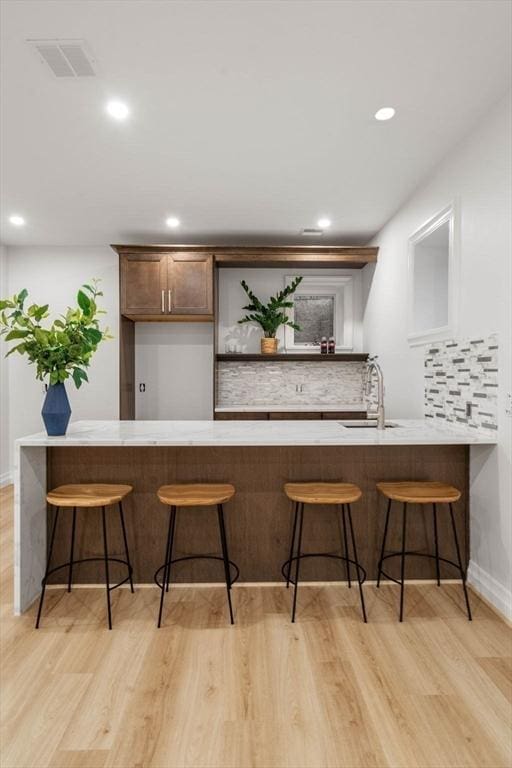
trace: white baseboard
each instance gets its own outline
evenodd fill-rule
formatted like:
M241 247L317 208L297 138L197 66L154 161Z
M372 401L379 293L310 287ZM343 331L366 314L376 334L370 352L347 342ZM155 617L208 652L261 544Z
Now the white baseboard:
M487 572L471 560L469 564L467 579L469 584L479 593L508 620L512 622L512 591L508 589L495 579Z
M9 471L0 475L0 487L7 486L5 485L10 485L13 481L12 477L12 473Z

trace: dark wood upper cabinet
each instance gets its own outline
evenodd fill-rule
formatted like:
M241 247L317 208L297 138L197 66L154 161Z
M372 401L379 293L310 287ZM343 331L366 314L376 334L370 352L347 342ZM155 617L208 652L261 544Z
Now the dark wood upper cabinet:
M121 314L133 320L161 321L208 320L213 319L213 256L207 253L150 251L133 253L124 251L120 256L120 276Z
M189 252L178 252L168 254L168 312L180 315L213 315L213 257L209 254Z
M150 316L161 315L165 313L165 307L167 284L167 255L159 253L126 253L121 256L120 284L121 288L121 313L126 316Z

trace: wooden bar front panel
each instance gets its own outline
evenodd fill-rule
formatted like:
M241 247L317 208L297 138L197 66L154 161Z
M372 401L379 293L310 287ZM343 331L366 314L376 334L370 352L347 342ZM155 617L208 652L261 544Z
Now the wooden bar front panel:
M462 499L454 506L465 562L468 557L468 449L463 446L423 446L319 447L72 447L48 449L48 487L69 483L104 482L133 484L135 492L125 501L125 513L136 582L152 582L155 569L162 564L169 510L157 501L156 490L161 484L177 482L233 482L238 492L225 508L231 558L240 566L240 581L280 581L280 568L288 553L292 508L281 489L288 480L343 480L358 484L363 490L363 499L352 507L360 560L368 572L368 577L374 580L385 514L385 500L377 498L375 483L380 480L436 480L453 484L462 490ZM219 540L215 510L207 508L187 508L178 512L176 548L175 556L197 553L219 553ZM339 552L338 518L334 507L306 507L304 530L304 551ZM102 554L100 514L96 509L78 511L76 558ZM432 547L432 508L409 507L407 549L421 551ZM217 562L197 561L177 565L173 578L179 581L223 581L222 566ZM345 578L341 562L309 558L300 569L303 580L337 580ZM55 564L67 561L69 553L71 510L62 510L54 552ZM455 559L449 516L441 504L438 513L441 556ZM434 564L424 558L409 558L405 578L435 578ZM82 583L101 583L104 578L102 562L76 566L75 579ZM117 509L110 509L108 516L110 550L115 557L123 554ZM396 504L390 527L389 549L398 549L402 505ZM455 578L457 573L442 564L442 578ZM389 572L396 577L398 563L389 565ZM65 583L65 569L54 580ZM111 579L121 574L114 567Z

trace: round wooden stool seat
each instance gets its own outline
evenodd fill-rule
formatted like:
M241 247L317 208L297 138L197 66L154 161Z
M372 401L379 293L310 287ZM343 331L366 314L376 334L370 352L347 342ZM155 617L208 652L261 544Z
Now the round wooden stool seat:
M210 506L224 503L228 501L234 496L235 492L234 486L228 483L222 484L196 483L194 484L176 484L163 486L158 489L157 494L160 501L166 505L183 507L190 506Z
M461 496L461 492L456 488L450 485L438 482L381 482L377 483L377 488L383 495L392 500L415 504L448 503L453 503L459 500Z
M118 503L133 490L131 485L101 484L71 484L60 486L48 492L47 497L47 502L58 507L101 507Z
M349 483L325 482L303 482L293 483L284 484L284 490L287 497L294 501L309 504L349 504L358 501L363 494L357 485Z

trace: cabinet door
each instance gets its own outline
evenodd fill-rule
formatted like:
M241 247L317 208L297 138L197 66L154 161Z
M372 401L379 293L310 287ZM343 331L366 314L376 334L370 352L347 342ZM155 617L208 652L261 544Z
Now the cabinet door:
M166 304L167 284L167 254L155 253L127 253L122 255L121 264L121 313L128 316L152 316L165 314L167 308Z
M175 315L213 315L213 257L209 254L189 252L176 252L168 255L168 311Z
M268 413L256 411L257 412L242 412L232 411L228 412L225 411L221 412L215 412L215 420L268 420Z
M367 417L367 411L328 411L322 413L322 419L327 420L365 420Z
M314 420L321 419L321 412L309 412L299 411L295 412L289 411L271 411L269 414L269 420Z

